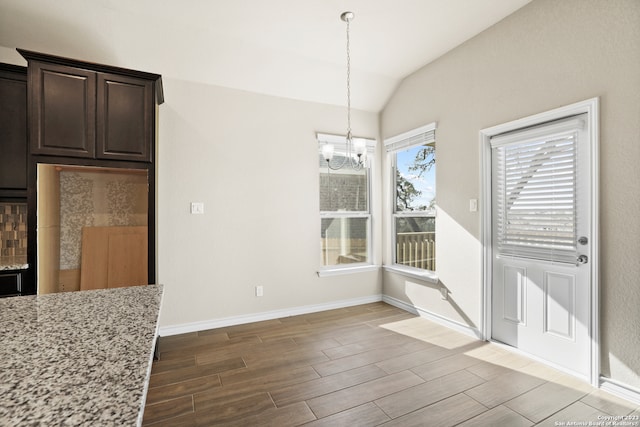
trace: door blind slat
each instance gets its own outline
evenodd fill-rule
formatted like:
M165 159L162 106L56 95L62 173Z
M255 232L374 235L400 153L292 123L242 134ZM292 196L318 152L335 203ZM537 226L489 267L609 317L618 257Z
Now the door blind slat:
M560 135L556 134L548 139L543 138L493 146L493 162L497 179L495 183L496 199L497 250L499 255L508 256L521 256L529 258L561 262L574 262L576 255L576 216L577 212L576 197L576 131L572 130Z

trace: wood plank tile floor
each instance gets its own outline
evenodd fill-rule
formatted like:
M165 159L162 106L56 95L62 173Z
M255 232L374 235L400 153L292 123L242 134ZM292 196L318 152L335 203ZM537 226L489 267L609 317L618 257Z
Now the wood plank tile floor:
M160 359L153 364L143 422L145 426L376 426L556 426L560 423L602 421L603 416L639 416L640 407L596 389L581 381L491 343L479 341L381 302L322 312L161 338L159 342Z

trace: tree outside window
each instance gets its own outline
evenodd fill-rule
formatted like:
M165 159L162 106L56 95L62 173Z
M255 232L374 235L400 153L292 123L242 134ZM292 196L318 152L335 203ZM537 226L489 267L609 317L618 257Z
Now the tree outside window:
M394 252L394 263L404 266L426 270L435 271L435 209L436 201L435 178L436 165L435 142L430 142L425 144L409 147L393 152L395 175L394 228L395 247Z

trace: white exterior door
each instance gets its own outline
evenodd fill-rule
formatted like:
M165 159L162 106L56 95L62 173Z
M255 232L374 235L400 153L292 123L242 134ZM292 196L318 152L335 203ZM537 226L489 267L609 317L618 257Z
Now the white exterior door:
M590 342L591 300L590 253L591 236L590 139L587 134L586 118L584 114L492 137L490 141L492 157L492 281L491 334L493 339L517 348L588 379L590 374L591 347Z

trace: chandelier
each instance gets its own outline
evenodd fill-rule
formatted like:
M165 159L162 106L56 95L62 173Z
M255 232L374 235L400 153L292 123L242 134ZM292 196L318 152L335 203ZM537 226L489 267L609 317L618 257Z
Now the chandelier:
M350 49L350 23L356 15L352 12L348 11L340 14L340 19L346 23L346 78L347 100L347 122L346 145L346 156L342 157L342 162L335 164L330 163L334 156L335 149L333 144L328 143L322 146L322 154L329 169L336 170L348 165L355 170L363 169L366 152L366 141L358 139L354 141L351 130L351 97L350 70L351 66Z

